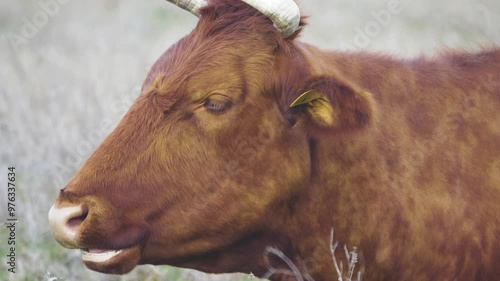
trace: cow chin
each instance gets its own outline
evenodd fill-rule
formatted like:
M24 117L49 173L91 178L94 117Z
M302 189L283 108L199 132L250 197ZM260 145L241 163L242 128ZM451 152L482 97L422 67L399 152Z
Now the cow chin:
M141 255L141 251L142 247L139 245L130 248L119 250L83 250L82 256L82 260L86 267L92 270L104 273L115 274L125 274L129 272L137 266L139 262Z

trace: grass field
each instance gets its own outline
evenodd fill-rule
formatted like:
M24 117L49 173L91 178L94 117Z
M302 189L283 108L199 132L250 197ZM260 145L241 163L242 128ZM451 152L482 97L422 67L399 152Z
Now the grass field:
M0 182L0 223L5 223L8 217L7 202L7 167L16 166L16 216L18 220L16 232L16 274L7 272L8 239L9 231L4 224L0 230L0 280L108 280L251 280L247 275L207 275L196 271L182 270L165 266L140 266L126 276L104 275L87 270L81 263L79 252L64 249L51 238L47 218L47 213L59 191L93 150L113 128L139 93L139 88L149 68L165 49L189 32L197 22L195 17L164 1L156 0L92 0L88 1L66 0L18 0L0 2ZM444 47L475 49L493 43L500 44L500 2L496 0L446 0L442 1L420 0L301 0L301 7L305 13L311 15L308 26L302 35L302 40L316 44L326 49L363 49L389 53L401 57L415 56L421 53L430 54ZM43 8L48 3L56 3L48 10Z

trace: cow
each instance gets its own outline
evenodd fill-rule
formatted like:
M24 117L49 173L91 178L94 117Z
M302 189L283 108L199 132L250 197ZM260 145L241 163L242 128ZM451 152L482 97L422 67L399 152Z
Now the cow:
M243 272L275 280L466 280L471 281L500 280L500 47L489 46L476 51L446 50L436 55L403 59L360 51L325 51L297 39L306 22L293 0L170 0L199 17L199 22L192 32L172 46L155 62L145 79L140 95L117 126L60 192L48 215L53 237L65 248L82 250L82 261L90 269L104 273L125 274L140 264L170 265L215 273Z

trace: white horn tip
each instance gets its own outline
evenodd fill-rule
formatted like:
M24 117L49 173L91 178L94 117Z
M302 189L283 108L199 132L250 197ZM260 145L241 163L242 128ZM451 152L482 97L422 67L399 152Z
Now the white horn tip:
M172 3L181 8L190 12L195 15L199 17L199 9L200 9L207 5L207 4L206 0L167 0L167 1Z
M296 3L292 0L276 0L272 1L268 0L241 0L244 2L255 8L268 17L272 20L275 26L280 32L283 37L286 38L290 36L299 28L300 22L300 10Z
M288 38L290 36L296 31L298 30L300 24L300 20L301 20L299 7L296 5L290 5L287 10L282 13L283 16L280 24L275 22L276 27L280 30L281 33L284 38Z

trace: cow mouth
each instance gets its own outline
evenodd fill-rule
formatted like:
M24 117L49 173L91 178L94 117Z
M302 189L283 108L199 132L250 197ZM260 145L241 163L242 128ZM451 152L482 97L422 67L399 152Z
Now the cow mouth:
M141 247L138 245L130 248L120 249L81 249L82 253L82 260L87 268L104 273L123 274L130 272L138 263L141 255Z
M81 249L82 253L82 260L88 262L93 262L100 263L108 261L114 257L119 255L120 254L124 251L124 249L118 250L112 250L92 249Z

